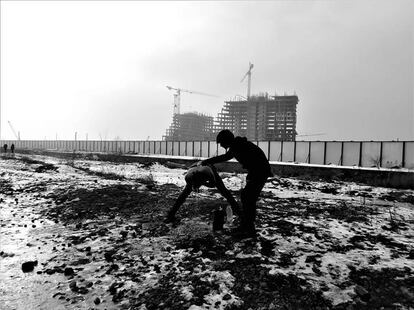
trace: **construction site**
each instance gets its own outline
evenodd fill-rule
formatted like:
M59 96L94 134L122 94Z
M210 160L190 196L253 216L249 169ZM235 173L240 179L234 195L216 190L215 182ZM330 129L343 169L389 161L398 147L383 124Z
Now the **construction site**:
M270 96L266 93L255 96L251 96L248 100L232 101L226 101L222 110L218 115L215 126L215 132L225 129L230 129L235 135L247 137L249 140L264 141L295 141L296 135L296 108L298 101L297 95L287 96Z
M179 114L174 114L172 123L163 138L167 141L187 141L200 140L205 141L212 140L220 130L227 129L231 130L236 136L246 136L249 140L268 141L295 141L297 133L296 130L296 107L299 100L296 94L289 96L270 96L266 93L252 96L247 100L226 101L221 111L218 115L216 119L210 116L194 112Z
M189 112L191 113L175 114L173 116L173 121L166 134L164 137L164 141L207 141L211 139L213 133L213 129L214 121L213 117L204 114L193 112Z
M182 92L213 97L217 96L205 93L167 86L167 89L176 91L174 95L174 105L173 120L162 140L169 141L204 141L213 140L217 133L224 129L228 129L238 136L246 136L249 140L264 141L295 141L297 133L296 130L298 96L294 93L293 95L285 95L281 96L277 95L271 96L267 93L260 93L257 95L250 95L251 89L251 77L253 64L249 63L249 69L241 81L242 83L247 76L247 97L238 96L233 100L225 101L224 105L215 119L210 116L196 112L186 113L180 113L180 97Z

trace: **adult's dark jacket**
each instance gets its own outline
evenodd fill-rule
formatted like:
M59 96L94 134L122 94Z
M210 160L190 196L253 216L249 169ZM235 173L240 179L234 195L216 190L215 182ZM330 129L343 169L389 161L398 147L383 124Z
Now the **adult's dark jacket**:
M227 152L225 154L210 158L203 161L203 164L206 165L213 164L226 161L234 158L241 164L243 168L247 170L250 177L267 177L271 176L271 170L270 165L263 151L258 146L253 143L249 141L244 137L235 137Z

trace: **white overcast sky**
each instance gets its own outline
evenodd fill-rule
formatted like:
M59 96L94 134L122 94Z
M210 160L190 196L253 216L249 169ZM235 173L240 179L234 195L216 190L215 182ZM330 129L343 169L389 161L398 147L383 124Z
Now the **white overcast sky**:
M160 140L172 121L173 94L166 85L218 95L219 98L183 93L182 98L182 112L197 111L216 116L225 101L238 94L246 95L247 83L240 83L250 61L254 64L251 93L292 94L295 90L299 98L297 132L302 135L325 134L302 139L339 140L414 140L414 0L372 1L214 1L156 2L134 1L7 1L1 0L1 139L14 139L8 120L24 139L74 139L75 131L80 139L115 139L147 139Z

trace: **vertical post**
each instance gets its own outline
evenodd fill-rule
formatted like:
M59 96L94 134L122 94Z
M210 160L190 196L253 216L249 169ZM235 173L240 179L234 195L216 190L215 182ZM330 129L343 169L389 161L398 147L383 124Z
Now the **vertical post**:
M324 148L323 159L323 165L326 165L326 157L327 147L327 143L325 140L324 144Z
M402 152L402 165L401 165L403 169L405 166L405 157L406 143L405 141L401 142L403 143Z
M173 140L172 143L172 150L171 155L175 154L174 153L174 144L175 140Z
M200 141L200 148L199 157L202 157L202 141Z
M308 162L310 165L311 161L311 141L309 141L308 152Z
M383 141L381 141L380 144L380 149L379 162L379 166L378 168L382 167L383 150Z
M283 162L283 150L284 142L282 139L281 144L281 148L280 157L280 161Z
M363 143L364 142L360 141L359 157L359 161L358 166L361 167L362 165L362 147Z
M195 151L194 153L195 145L195 141L192 141L192 155L194 158Z
M210 155L210 140L208 143L208 149L207 156L209 159Z
M296 153L297 145L295 144L297 144L295 140L294 142L294 151L293 158L293 162L296 162Z
M344 143L342 140L341 144L341 148L340 159L340 165L343 166L343 153L344 147Z
M182 142L178 141L178 156L182 155L181 154L181 143Z
M268 153L267 151L268 155L267 153L268 157L268 161L270 161L270 141L268 141Z

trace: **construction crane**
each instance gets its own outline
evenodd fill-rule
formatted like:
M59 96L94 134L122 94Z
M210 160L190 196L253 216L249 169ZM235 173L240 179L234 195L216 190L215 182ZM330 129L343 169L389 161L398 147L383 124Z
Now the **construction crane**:
M170 86L166 86L168 90L175 90L176 92L174 95L174 115L176 114L180 114L180 106L181 96L181 92L186 92L188 93L201 95L213 97L218 97L218 96L200 92L196 91L193 91L180 88L175 88Z
M247 94L247 101L250 97L251 85L251 71L253 67L253 64L249 62L249 69L246 73L241 81L241 83L245 80L246 76L248 77L248 81Z
M16 133L16 132L10 121L8 121L8 123L13 133L18 141L20 141L20 132Z

